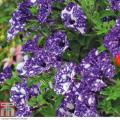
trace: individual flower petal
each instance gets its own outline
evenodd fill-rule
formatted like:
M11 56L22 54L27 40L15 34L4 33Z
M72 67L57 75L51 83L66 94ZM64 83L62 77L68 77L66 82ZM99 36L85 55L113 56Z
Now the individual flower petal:
M61 94L65 94L69 89L73 82L74 82L76 73L76 65L72 63L66 63L62 66L61 67L57 72L57 73L55 77L55 84L54 89L56 93Z
M36 85L32 85L30 89L29 88L29 93L31 97L36 96L40 94L40 83Z
M119 12L120 8L120 0L109 0L110 3L113 10L118 10Z
M53 0L40 0L38 1L39 3L39 8L40 6L38 17L39 22L42 23L46 22L48 17L50 14L52 10L52 8Z
M34 36L33 40L28 40L22 47L22 51L27 52L31 52L32 53L37 51L38 50L39 50L38 42L40 37L38 36Z
M68 42L66 33L64 32L58 31L60 32L56 32L54 33L49 37L48 38L46 42L45 47L47 51L56 55L60 55L65 52L65 51L69 46L69 42Z
M11 67L7 67L5 68L4 68L2 72L0 74L0 84L3 84L6 80L11 78L12 76L12 71Z
M74 29L76 31L81 32L79 33L84 34L86 31L86 16L85 16L83 11L80 6L72 2L70 2L64 9L63 11L62 9L61 17L66 27Z
M19 107L16 112L16 117L28 117L32 116L32 111L30 106L26 105L25 106Z

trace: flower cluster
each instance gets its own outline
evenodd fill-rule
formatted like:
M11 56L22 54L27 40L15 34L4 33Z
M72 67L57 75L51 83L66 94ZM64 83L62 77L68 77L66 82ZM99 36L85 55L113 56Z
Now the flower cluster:
M88 116L98 116L96 106L96 94L94 93L98 92L107 85L105 81L111 79L115 74L115 68L111 63L111 62L110 58L106 52L101 53L99 54L98 50L94 49L88 54L88 56L83 59L80 64L80 66L77 66L72 63L67 64L66 63L64 67L61 67L58 73L55 78L55 91L60 94L64 94L65 96L65 97L62 103L57 112L57 115L60 116L81 116L79 117ZM82 78L80 82L78 82L76 77L78 73L79 74L80 74ZM79 69L79 73L77 72Z
M93 117L98 116L97 109L96 111L96 106L95 93L91 92L85 92L84 93L82 84L78 83L74 83L73 87L72 85L71 87L67 92L65 95L64 100L63 99L62 103L57 112L57 116L62 117L60 116L69 117L77 116L80 117ZM80 87L82 91L80 93ZM85 85L84 88L85 90Z
M117 19L116 24L111 30L105 37L104 39L104 43L105 47L109 50L113 57L116 59L118 55L119 57L120 53L120 18L118 18L118 21Z
M56 55L60 55L65 52L65 50L69 47L69 43L67 39L66 33L65 32L57 31L59 32L55 32L52 36L48 37L48 39L46 41L45 48L47 51Z
M74 29L76 31L81 32L79 33L84 34L86 31L86 16L85 16L83 11L80 6L72 2L70 2L65 8L62 12L61 15L62 20L63 20L66 27Z
M5 68L4 68L2 72L0 74L0 84L3 84L6 80L11 78L12 76L12 71L11 67L7 67Z
M25 27L26 22L32 18L32 14L29 9L30 8L30 4L27 4L27 2L23 2L19 4L18 9L19 10L16 10L13 14L13 16L10 21L11 27L8 31L7 37L9 41L10 40L13 39L18 33L23 31L24 29L24 25Z
M11 96L10 101L16 106L17 110L16 112L16 116L20 117L24 117L31 116L32 112L32 107L27 104L29 98L33 96L36 96L40 94L40 84L36 85L33 85L30 89L27 85L27 82L24 78L22 82L23 83L19 83L12 87L10 92Z
M109 0L110 3L113 10L120 10L120 0Z
M24 28L26 24L29 20L34 19L40 22L40 23L44 23L47 22L47 19L50 14L52 10L53 1L54 2L56 1L54 0L25 0L25 1L19 4L18 9L14 12L13 16L10 21L11 28L8 31L8 32L7 36L8 40L14 39L14 38L19 32L23 32L24 30ZM31 6L32 7L34 6L38 6L39 8L39 13L35 16L33 16L32 12L30 10ZM59 0L58 2L64 2L63 0Z
M62 61L61 60L61 56L64 51L69 47L69 45L66 34L63 32L59 31L54 33L49 37L47 38L45 46L42 48L41 49L38 45L38 39L34 38L33 41L27 41L27 42L23 47L23 51L28 52L32 52L33 54L33 56L32 56L25 61L25 62L18 64L18 66L17 68L21 75L31 76L43 73L44 72L49 70L50 68L59 67Z
M115 74L115 67L111 63L110 57L105 51L100 53L97 49L91 50L87 56L83 59L79 65L75 64L77 63L62 61L63 54L70 45L69 44L67 36L65 32L56 30L56 32L53 32L46 40L44 45L42 46L39 45L39 41L41 38L41 36L37 35L34 36L33 40L29 40L22 46L22 50L24 55L24 61L18 64L16 69L19 73L20 77L22 76L29 77L44 73L52 68L56 68L57 71L54 82L51 87L58 95L61 94L65 96L61 104L57 110L57 116L77 116L81 117L86 116L86 117L91 116L89 117L99 116L97 110L96 93L100 92L103 88L107 86L107 81L113 78ZM17 11L13 14L13 18L10 20L11 26L10 30L8 32L8 40L13 39L17 34L19 32L23 31L26 23L27 22L32 19L37 19L41 25L47 21L49 16L52 10L53 4L55 2L64 2L64 0L25 0L24 2L20 3ZM22 77L22 82L17 84L11 88L11 96L10 101L15 104L17 109L16 116L31 116L33 108L27 104L28 100L33 96L36 96L40 94L40 84L31 86L31 89L27 85L27 80ZM61 17L64 23L65 27L75 29L73 30L77 31L82 34L86 33L86 17L81 7L75 3L71 2L61 11ZM118 20L115 27L111 31L105 38L105 45L109 50L113 56L120 54L120 45L119 34L120 20ZM31 7L37 5L39 9L38 14L34 17L30 10ZM5 74L0 72L0 80L4 81L1 76L10 73L5 71ZM80 77L80 80L77 78Z
M101 77L112 78L114 76L115 72L114 70L115 68L111 63L111 61L109 55L105 52L99 53L99 51L95 49L94 49L92 50L91 50L87 57L84 58L81 62L80 67L81 75L85 77L88 76L91 78L93 77L96 78L98 77L102 79Z

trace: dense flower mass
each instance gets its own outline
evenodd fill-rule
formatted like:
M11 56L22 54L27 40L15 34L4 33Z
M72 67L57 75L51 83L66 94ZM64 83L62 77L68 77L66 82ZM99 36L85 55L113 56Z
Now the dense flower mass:
M61 104L57 111L57 116L60 117L70 117L74 116L75 106L75 102L76 98L75 94L76 88L75 89L74 85L71 85L65 94L64 99ZM74 92L73 90L74 88ZM78 86L79 88L79 85Z
M115 72L115 68L111 63L111 61L109 55L105 52L103 52L99 54L99 51L95 49L93 49L88 55L88 56L83 59L80 64L80 71L82 75L82 76L87 77L85 76L92 77L96 77L94 78L101 77L112 78L114 76Z
M104 43L105 47L109 50L113 57L116 57L116 55L120 54L120 18L118 18L118 21L117 19L115 27L112 28L110 32L106 35L104 39Z
M42 50L38 50L40 51L36 53L37 55L32 57L27 60L24 66L24 72L26 73L23 73L27 76L31 76L43 73L46 71L47 71L52 67L58 63L55 62L58 62L56 56L55 56L52 54L47 53L44 49L40 49Z
M58 31L60 32L56 32L49 37L48 38L46 41L46 43L44 47L43 48L38 46L38 42L39 38L37 36L32 40L27 41L25 45L23 47L23 51L25 52L29 52L33 53L33 56L32 56L23 62L19 64L18 65L17 70L19 71L20 75L31 76L43 73L46 71L47 71L51 68L55 68L60 66L62 61L61 58L62 53L66 52L65 51L69 46L69 45L66 34L64 32Z
M96 100L95 93L89 92L85 92L84 94L83 90L80 95L79 95L77 100L76 101L76 108L74 114L74 115L79 117L83 116L81 117L98 117L99 116L97 111L96 104Z
M36 96L40 94L40 87L39 83L38 85L33 85L30 89L27 85L27 82L24 78L22 82L23 83L19 83L12 87L10 93L11 91L11 96L10 101L15 105L17 109L16 114L16 116L20 117L24 117L31 116L32 112L32 107L30 107L27 103L29 98L33 96Z
M76 73L75 68L76 67L78 69L78 67L72 65L74 63L68 64L68 66L61 68L63 70L60 70L55 78L55 85L58 87L55 87L55 91L60 94L65 94L65 97L62 103L57 112L57 115L60 116L76 116L83 117L87 116L93 117L98 116L97 110L96 107L96 96L95 92L98 92L107 85L105 81L110 79L114 77L115 73L115 68L111 63L111 62L110 58L106 52L100 53L95 49L93 49L88 55L88 56L83 59L80 64L79 68L80 74L82 78L79 84L78 80L76 83L76 77L75 79Z
M120 0L109 0L110 3L113 10L120 10Z
M85 58L83 58L79 64L74 62L83 56L81 53L81 49L87 44L87 48L84 49L89 51L91 42L81 41L77 48L77 41L75 41L75 46L71 44L76 34L77 33L73 33L75 35L72 37L72 32L66 31L64 27L72 29L78 33L85 34L87 30L87 18L78 2L67 2L67 6L63 9L61 4L58 9L54 4L54 2L66 2L63 0L24 0L24 2L20 3L17 10L13 14L13 16L10 21L11 28L9 29L7 34L8 40L12 39L20 32L31 33L26 37L24 35L22 36L26 38L35 35L31 41L31 39L27 40L25 44L23 44L15 55L21 55L23 59L17 64L16 70L18 71L18 76L22 79L16 84L16 80L10 91L10 102L14 103L16 110L16 116L21 117L26 117L31 116L34 109L41 107L40 111L45 110L49 104L52 110L53 105L52 101L58 99L60 95L65 96L56 111L56 116L63 117L75 117L73 116L82 117L95 117L100 116L97 110L97 96L100 91L107 86L107 84L115 75L115 67L112 63L111 59L108 53L105 51L100 52L98 49L92 49ZM104 45L110 52L115 59L115 63L120 66L120 18L118 18L115 27L105 36L104 41ZM61 13L61 18L64 23L64 26L60 27L56 28L57 25L53 24L58 20L49 19L50 14L51 14L54 7L56 10L55 12L60 9L62 10ZM34 80L34 76L46 73L49 73L51 69L55 69L54 81L48 78L48 83L45 82L42 77L35 81L28 82L29 78ZM0 74L0 84L4 83L8 79L12 77L12 71L10 67L5 67ZM34 32L26 25L32 20L37 21L38 29ZM112 6L113 10L120 10L120 0L109 0ZM34 96L33 102L35 100L41 103L37 106L29 106L29 100ZM102 22L106 22L112 19L110 16L105 16ZM48 21L54 21L52 25L54 29L50 28L50 32L48 27L51 26ZM37 12L36 16L34 13L34 7L38 8L36 10ZM84 35L84 39L89 38L89 34L85 36ZM47 30L41 30L44 25ZM68 47L70 51L64 54ZM73 49L77 49L78 51L77 56L76 53ZM77 38L82 38L81 35L77 35ZM97 44L101 44L102 43L97 41ZM58 105L59 99L57 105L55 102L54 106ZM22 39L20 43L24 43ZM97 38L100 35L96 34ZM67 35L70 35L68 40ZM95 33L94 28L92 32ZM90 40L92 35L90 33ZM34 86L30 84L35 83ZM68 59L65 59L67 55ZM56 92L53 94L50 92ZM50 77L54 78L52 75ZM27 29L24 27L27 26ZM63 8L65 4L64 3Z
M40 22L40 23L44 23L47 22L47 19L50 14L52 11L52 6L55 1L56 0L24 0L24 2L20 3L17 10L13 13L13 17L11 18L10 23L11 26L9 30L8 29L8 33L7 36L8 40L14 39L14 38L19 32L23 32L24 30L24 28L27 22L30 20L34 19ZM33 16L33 15L31 11L30 10L31 6L32 7L34 6L38 6L39 8L39 13L35 16L37 17ZM60 1L56 1L59 2L65 2L62 0L58 0Z
M6 80L11 78L12 76L12 71L11 67L6 67L6 69L5 67L1 73L0 71L0 84L4 83Z
M63 101L62 102L62 103L57 111L57 116L61 117L62 116L67 117L71 117L75 116L80 117L93 117L98 116L98 114L96 108L96 104L95 93L93 92L91 92L87 90L86 89L84 85L84 83L78 83L74 82L74 83L66 93Z
M62 10L61 17L66 27L74 29L76 31L81 32L79 33L84 34L86 31L86 16L85 16L83 11L80 6L72 2L71 2L64 8L66 9Z

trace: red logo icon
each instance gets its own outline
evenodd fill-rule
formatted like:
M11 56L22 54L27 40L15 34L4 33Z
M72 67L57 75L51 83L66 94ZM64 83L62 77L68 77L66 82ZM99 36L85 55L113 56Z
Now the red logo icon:
M14 117L15 115L15 108L14 104L7 102L0 102L0 117Z

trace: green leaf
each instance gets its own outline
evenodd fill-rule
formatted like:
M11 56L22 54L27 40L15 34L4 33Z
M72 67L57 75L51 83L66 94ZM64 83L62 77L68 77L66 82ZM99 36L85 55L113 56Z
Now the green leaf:
M37 102L37 101L36 97L32 97L28 102L29 105L34 107L34 106L38 105Z
M56 116L56 112L54 108L50 105L40 110L40 113L45 117L55 117Z
M41 105L44 104L49 104L44 98L42 94L41 93L38 97L37 95L37 102L41 104Z
M102 11L98 12L100 13L100 18L102 18L108 16L115 16L115 13L113 11L109 10L104 10L106 11Z
M102 112L103 110L106 114L110 114L114 116L115 114L115 116L119 116L120 114L120 109L119 105L120 97L120 80L118 80L120 79L116 80L116 84L113 85L108 87L101 92L101 96L102 94L104 96L104 98L101 102L100 100L99 107L101 110Z
M0 90L0 92L4 91L8 91L11 87L7 85L6 85L2 86L2 88Z
M98 48L99 53L101 53L105 51L107 49L103 46L105 45L102 45L99 47Z
M54 109L57 110L61 103L63 99L63 96L57 96L56 101L55 99Z
M18 82L21 82L21 78L16 74L18 73L13 72L13 76L5 82L7 85L12 86L14 86L12 85Z

